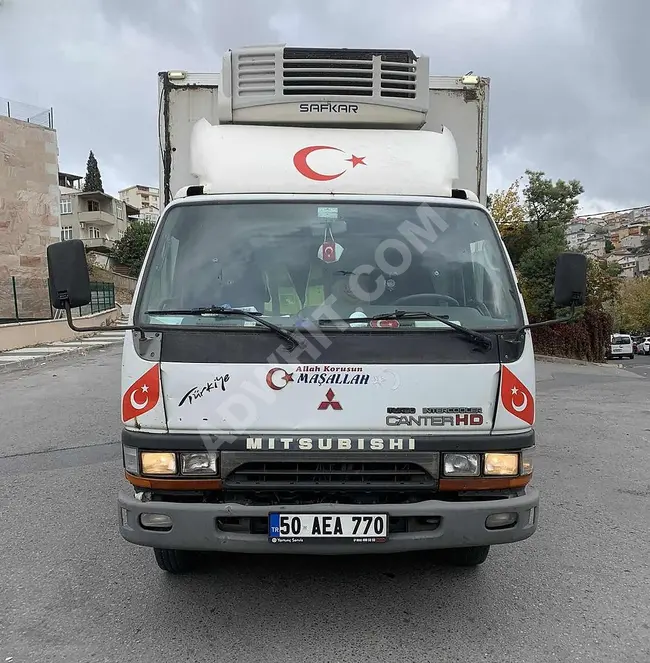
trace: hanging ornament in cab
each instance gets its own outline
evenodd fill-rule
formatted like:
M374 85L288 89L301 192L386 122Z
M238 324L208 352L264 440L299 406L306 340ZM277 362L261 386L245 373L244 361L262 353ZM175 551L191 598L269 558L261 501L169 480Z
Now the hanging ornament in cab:
M325 231L323 242L319 248L318 253L318 258L326 263L334 263L340 260L343 251L343 247L335 241L330 227L328 226Z

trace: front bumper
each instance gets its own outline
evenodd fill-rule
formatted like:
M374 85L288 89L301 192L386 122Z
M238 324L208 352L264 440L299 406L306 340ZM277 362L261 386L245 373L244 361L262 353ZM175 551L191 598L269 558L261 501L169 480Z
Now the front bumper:
M126 489L121 490L118 497L120 530L123 539L138 545L168 549L268 554L307 554L330 555L376 553L390 553L511 543L527 539L536 531L538 518L539 494L535 488L527 487L524 495L508 499L470 502L450 502L431 500L417 503L388 505L347 505L333 504L269 506L247 506L234 503L222 504L159 502L142 502ZM217 519L267 517L269 512L302 513L387 513L393 517L415 517L440 518L436 529L391 534L387 542L378 544L339 543L311 541L294 545L290 544L276 545L269 542L266 534L222 531L218 526ZM142 528L139 516L144 513L166 514L171 517L173 525L169 531L155 531ZM518 514L516 525L506 529L490 530L485 527L486 518L492 514L505 512Z

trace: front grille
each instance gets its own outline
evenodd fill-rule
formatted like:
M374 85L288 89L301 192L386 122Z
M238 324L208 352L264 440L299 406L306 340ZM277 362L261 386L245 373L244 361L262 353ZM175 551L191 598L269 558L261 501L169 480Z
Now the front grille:
M376 51L353 49L296 49L286 48L284 52L283 65L283 95L308 95L365 96L372 97L375 87L381 97L410 99L416 99L417 59L412 51ZM373 65L373 56L379 56L381 60L380 69L376 71Z
M421 466L415 463L393 462L311 462L271 461L269 462L246 462L230 473L225 481L225 486L230 489L249 489L255 487L266 490L277 488L310 489L362 489L379 488L383 489L426 488L436 487L435 479Z
M283 53L285 60L301 60L354 61L372 60L373 56L381 56L383 61L405 64L413 64L418 60L413 50L391 49L363 49L311 48L285 47Z

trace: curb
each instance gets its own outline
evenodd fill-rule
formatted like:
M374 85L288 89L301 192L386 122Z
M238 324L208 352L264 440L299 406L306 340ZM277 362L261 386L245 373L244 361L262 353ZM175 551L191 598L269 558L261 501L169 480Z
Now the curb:
M34 356L15 361L15 362L0 363L0 374L13 372L47 363L60 358L87 354L95 350L100 350L113 345L120 346L120 343L111 342L107 342L100 345L96 344L90 345L86 347L76 347L72 349L40 356Z
M591 366L610 367L623 368L623 364L617 364L598 362L593 362L569 358L535 354L535 360L552 363L561 363L574 365Z

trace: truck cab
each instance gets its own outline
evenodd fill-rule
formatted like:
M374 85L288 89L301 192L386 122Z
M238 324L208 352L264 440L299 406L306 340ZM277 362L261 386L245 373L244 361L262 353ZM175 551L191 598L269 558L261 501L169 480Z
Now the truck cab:
M193 551L206 550L235 553L334 554L440 551L453 565L472 566L484 562L492 545L520 542L536 532L540 495L532 485L535 443L535 366L530 327L515 273L493 219L467 181L484 188L484 164L475 149L486 137L455 135L448 127L427 125L432 97L427 58L404 51L303 50L277 46L228 52L220 78L200 103L191 88L207 90L184 71L161 74L162 192L178 178L171 163L187 163L186 184L168 201L156 226L136 288L123 350L121 396L123 466L128 486L118 494L119 532L128 542L153 548L158 566L171 573L191 569ZM54 306L68 311L86 297L82 248L71 240L48 250ZM584 301L585 257L566 253L557 264L556 299L558 306L578 306ZM465 104L480 98L481 80L457 81ZM174 81L184 88L171 110ZM194 108L180 124L178 108Z

